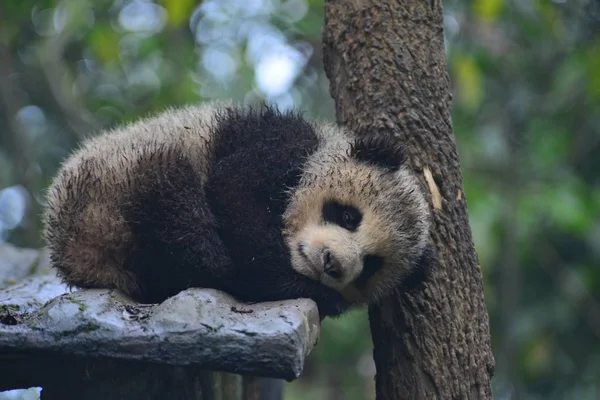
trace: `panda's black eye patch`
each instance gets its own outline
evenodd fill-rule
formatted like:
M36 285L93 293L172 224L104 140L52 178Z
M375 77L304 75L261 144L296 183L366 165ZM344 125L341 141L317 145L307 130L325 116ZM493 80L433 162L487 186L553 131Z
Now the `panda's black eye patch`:
M383 267L383 259L381 256L369 254L364 257L363 262L363 269L360 275L356 278L355 282L356 288L363 289L366 285L369 279L378 271Z
M362 220L362 215L358 209L352 206L344 205L334 201L328 201L323 206L322 212L324 221L327 222L336 224L350 231L356 231Z

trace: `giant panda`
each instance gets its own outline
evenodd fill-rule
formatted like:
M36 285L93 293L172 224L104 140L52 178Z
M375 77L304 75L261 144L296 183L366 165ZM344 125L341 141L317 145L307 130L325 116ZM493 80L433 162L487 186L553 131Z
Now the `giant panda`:
M404 161L402 147L395 139L382 136L359 137L338 126L309 122L296 111L283 112L272 106L249 107L224 102L173 108L86 139L62 165L49 188L44 214L44 234L54 267L67 285L82 288L114 288L143 303L158 303L190 287L212 288L224 291L247 303L298 298L314 299L322 317L339 315L352 306L374 303L397 287L411 290L427 279L432 253L429 246L430 211L422 188Z

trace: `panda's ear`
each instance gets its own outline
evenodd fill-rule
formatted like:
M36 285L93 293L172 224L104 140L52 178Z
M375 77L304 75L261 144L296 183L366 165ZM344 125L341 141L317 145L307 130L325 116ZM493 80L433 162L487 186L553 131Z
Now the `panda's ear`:
M372 164L388 170L395 171L399 169L405 161L405 155L403 147L400 145L398 140L390 135L376 135L367 137L355 139L349 150L348 155L356 160Z

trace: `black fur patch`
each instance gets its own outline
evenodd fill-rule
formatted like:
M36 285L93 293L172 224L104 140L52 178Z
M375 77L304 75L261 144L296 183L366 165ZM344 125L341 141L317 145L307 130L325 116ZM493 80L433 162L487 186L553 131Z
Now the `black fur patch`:
M317 303L321 315L337 315L349 306L339 293L297 273L291 267L289 250L284 241L282 233L283 226L282 215L287 205L286 187L294 187L298 184L306 157L317 149L318 139L312 126L295 113L282 113L270 107L265 107L259 110L245 109L228 109L219 116L214 132L216 139L216 161L207 185L207 199L217 219L219 235L230 252L235 271L223 284L226 290L243 301L270 301L291 298L311 298Z
M329 201L324 203L322 210L322 216L324 221L338 225L350 231L356 231L358 228L362 220L362 214L358 209L352 206L344 205L334 201Z
M429 245L424 250L420 257L416 260L410 274L402 281L402 288L406 291L413 291L422 287L422 285L431 279L436 255Z
M190 287L204 287L221 289L217 279L218 275L227 273L230 269L230 261L225 246L217 235L215 219L209 209L200 180L188 162L182 158L172 157L168 165L161 161L163 157L153 157L149 155L146 165L140 165L139 170L131 172L141 176L143 182L134 194L130 202L125 203L122 210L133 234L133 248L129 258L124 264L130 265L137 278L141 296L138 301L149 303L160 302Z
M361 273L354 282L357 288L361 289L365 288L368 281L373 275L383 267L383 258L379 256L369 254L364 257L363 264L363 269Z
M405 155L404 150L397 139L390 136L377 135L356 139L352 144L348 154L349 156L361 161L372 164L391 171L395 171L399 169L405 161Z
M423 284L430 280L436 255L428 245L423 252L411 267L411 271L402 281L400 286L403 291L407 292L414 291L422 287ZM364 259L363 270L359 276L355 279L354 284L358 289L364 289L373 275L383 267L383 259L375 255L367 255Z

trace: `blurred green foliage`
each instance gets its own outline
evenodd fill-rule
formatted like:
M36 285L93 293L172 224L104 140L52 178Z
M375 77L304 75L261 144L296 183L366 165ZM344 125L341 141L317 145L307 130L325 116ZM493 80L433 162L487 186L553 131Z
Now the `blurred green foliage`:
M454 96L453 122L461 159L474 239L484 274L497 367L493 385L496 399L595 399L600 397L600 218L600 92L600 8L595 1L445 0L446 46ZM323 71L320 39L323 22L323 1L309 0L161 0L6 1L0 3L0 239L26 246L40 246L39 219L44 190L62 160L82 138L104 128L179 104L220 99L243 101L266 100L287 107L300 107L311 117L334 120L333 105ZM358 310L339 319L325 321L319 346L308 362L303 378L285 387L289 399L373 399L373 363L366 310Z

